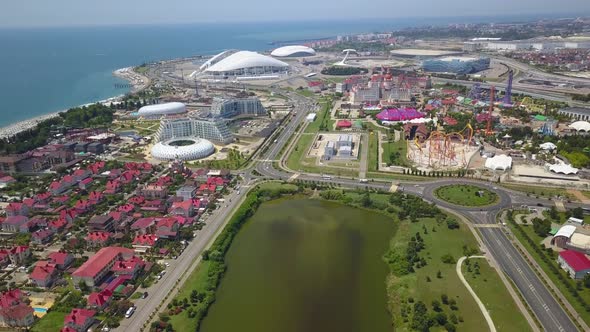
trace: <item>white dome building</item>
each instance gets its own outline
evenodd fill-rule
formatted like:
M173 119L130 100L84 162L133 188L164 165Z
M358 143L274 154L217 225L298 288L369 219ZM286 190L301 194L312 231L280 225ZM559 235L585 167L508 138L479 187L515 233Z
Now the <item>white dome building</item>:
M199 138L187 137L180 137L157 143L152 147L151 152L152 157L162 160L174 160L178 159L184 161L202 159L214 153L215 149L213 144L207 140Z
M557 149L557 147L554 143L550 142L546 142L542 144L539 147L544 150L548 151L552 151L556 149Z
M572 128L577 131L581 131L590 132L590 123L586 121L577 121L569 125L570 128Z
M271 52L271 55L275 57L297 57L312 56L316 54L315 50L309 47L301 45L292 45L288 46L284 46L276 49Z
M185 113L187 112L185 104L178 102L171 102L169 103L157 104L145 106L140 108L138 112L138 116L149 117L153 117L165 115L178 114Z
M489 158L487 158L485 163L485 167L492 170L500 170L504 171L512 167L512 157L502 154L504 155L497 155L493 157Z
M286 63L268 56L249 51L239 51L224 58L207 68L204 72L215 77L221 77L225 78L232 77L237 77L252 76L250 77L275 75L281 73L286 73L289 69L289 65Z
M568 164L562 163L560 164L552 164L548 165L548 169L552 172L557 174L572 175L577 174L579 170L575 168Z

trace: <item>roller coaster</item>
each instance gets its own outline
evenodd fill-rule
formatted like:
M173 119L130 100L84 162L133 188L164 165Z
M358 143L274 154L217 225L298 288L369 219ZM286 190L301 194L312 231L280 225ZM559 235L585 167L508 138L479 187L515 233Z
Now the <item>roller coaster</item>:
M465 128L458 132L445 133L438 130L431 132L428 138L423 140L416 138L413 140L407 140L407 158L420 166L426 166L434 169L451 168L463 168L467 167L468 161L467 153L476 145L473 137L474 131L473 127L468 123Z

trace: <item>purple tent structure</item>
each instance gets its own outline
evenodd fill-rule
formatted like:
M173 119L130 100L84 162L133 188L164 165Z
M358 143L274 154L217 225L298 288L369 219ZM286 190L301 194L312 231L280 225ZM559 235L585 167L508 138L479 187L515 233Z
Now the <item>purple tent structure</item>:
M381 112L376 116L378 120L385 121L406 121L419 118L423 118L425 115L415 109L411 108L399 109L393 108L391 109L386 109Z

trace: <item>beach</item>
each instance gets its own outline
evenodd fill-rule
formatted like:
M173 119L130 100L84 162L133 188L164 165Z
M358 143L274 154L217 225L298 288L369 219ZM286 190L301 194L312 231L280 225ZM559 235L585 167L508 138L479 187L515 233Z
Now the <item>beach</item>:
M0 139L3 139L11 137L23 131L29 130L36 127L39 122L53 118L58 117L59 113L67 111L67 109L34 117L26 120L20 121L4 127L0 128ZM113 75L126 80L131 84L131 92L138 92L148 87L150 83L149 79L133 71L133 66L114 70ZM120 101L124 95L120 95L113 97L95 102L79 105L78 107L88 106L97 103L108 105L112 103L115 103Z

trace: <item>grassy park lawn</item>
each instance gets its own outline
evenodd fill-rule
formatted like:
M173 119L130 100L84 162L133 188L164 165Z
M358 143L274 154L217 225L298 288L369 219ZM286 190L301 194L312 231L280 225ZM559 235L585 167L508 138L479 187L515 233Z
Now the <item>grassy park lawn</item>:
M296 92L297 93L301 95L306 97L310 97L314 96L314 94L313 92L308 90L309 89L303 88L305 89L297 89Z
M202 260L180 289L175 298L179 301L185 298L190 299L191 292L195 290L199 292L205 292L205 287L208 274L208 268L211 262ZM170 316L170 321L176 331L195 331L197 324L196 320L188 317L188 311L185 310L179 314Z
M316 119L308 125L305 129L304 133L315 133L319 132L321 127L322 127L322 122L326 128L325 130L331 130L333 127L330 125L333 124L333 120L330 119L330 111L332 106L332 102L323 102L319 104L321 105L321 109L316 115Z
M311 144L313 143L315 136L314 134L307 134L303 133L299 138L295 145L291 151L290 155L289 155L286 163L289 168L293 170L299 170L301 163Z
M483 303L490 314L498 331L517 332L531 331L531 328L523 315L510 295L507 289L498 286L503 284L495 269L493 269L485 259L479 258L471 258L469 260L472 267L470 273L468 270L467 260L463 262L462 269L464 277ZM476 271L473 267L476 261L479 267L479 275Z
M456 205L467 206L484 206L493 204L499 199L498 195L486 189L472 185L448 185L436 189L434 193L440 199Z
M388 142L382 143L383 149L382 159L385 164L408 167L412 166L407 157L407 144L405 140L401 139L396 142L392 140Z
M394 313L396 325L406 324L402 315L400 314L404 307L409 307L413 305L410 301L423 301L429 309L434 300L441 302L441 295L446 294L448 298L456 301L458 310L451 310L448 305L441 304L443 309L448 318L453 313L461 322L456 327L461 331L478 331L485 327L485 321L475 301L461 282L456 273L456 261L464 255L464 247L474 249L478 247L475 239L466 225L461 224L460 228L452 230L448 228L445 222L438 222L431 218L425 218L413 223L407 220L401 222L397 232L391 242L391 248L399 252L404 252L411 237L418 233L424 239L425 247L419 255L426 259L427 265L417 269L413 273L399 277L391 274L387 281L390 304L390 312ZM453 257L452 263L443 263L441 257L448 254ZM436 277L439 270L441 274L441 278Z
M62 312L54 311L49 312L31 328L31 332L59 332L62 327L64 323L64 319L67 314Z
M576 197L570 193L568 193L565 189L557 188L551 188L543 187L532 185L505 184L500 184L505 188L513 190L520 191L533 196L544 197L546 198L551 197L559 196L564 197L573 201L577 201Z

